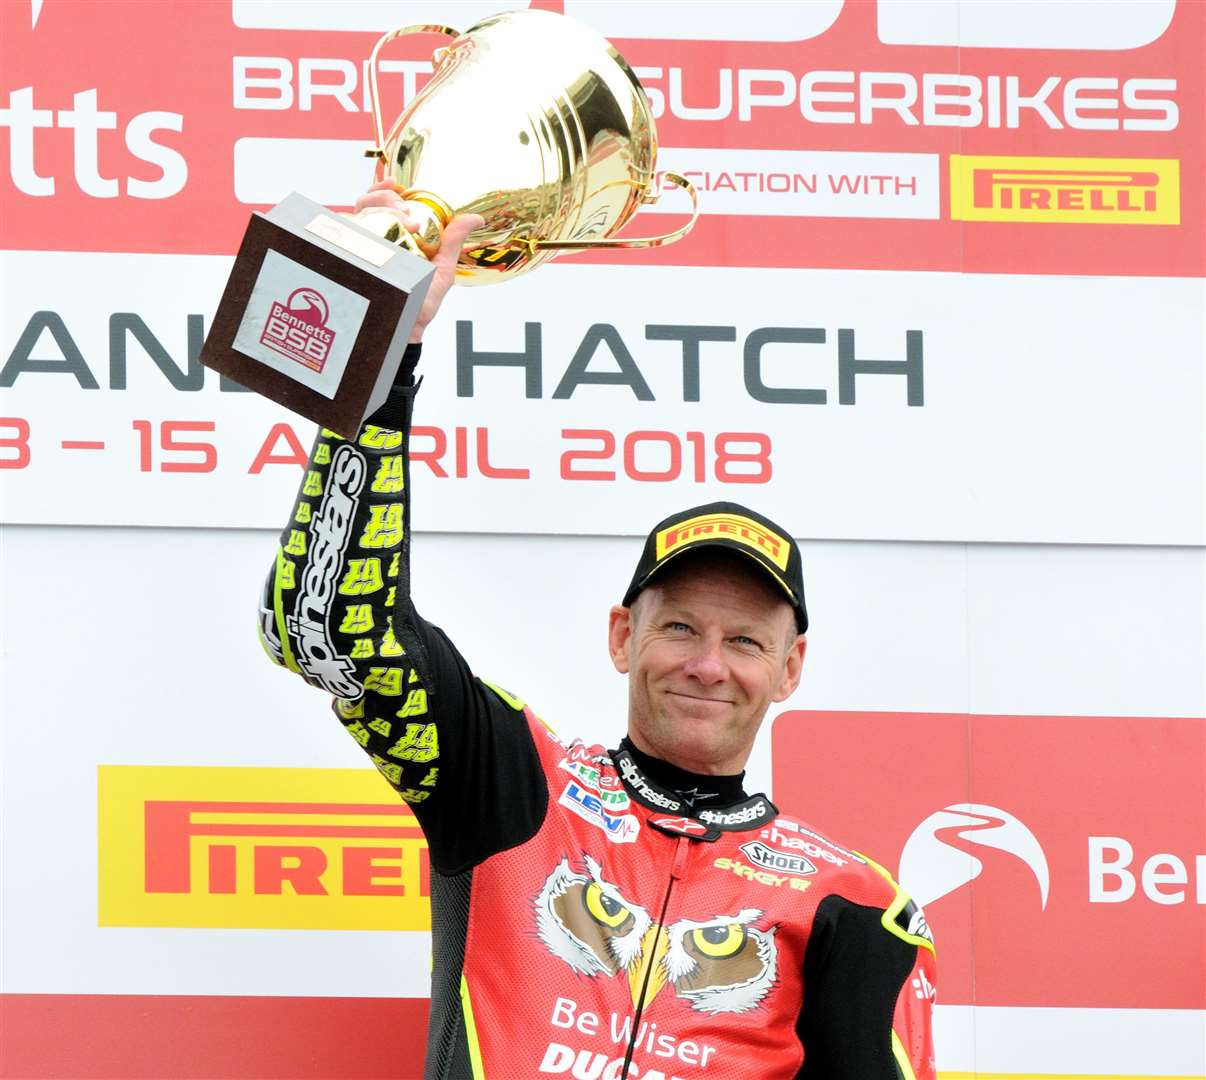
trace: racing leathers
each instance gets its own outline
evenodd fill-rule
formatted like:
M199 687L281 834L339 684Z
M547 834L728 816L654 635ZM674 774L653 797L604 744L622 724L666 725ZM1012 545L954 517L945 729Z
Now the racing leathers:
M934 984L933 947L923 916L880 866L817 833L758 794L708 808L656 780L629 743L616 750L559 741L520 699L476 677L443 632L417 615L409 594L408 432L414 387L400 386L353 442L320 432L261 603L261 641L274 660L334 695L336 715L422 824L430 854L433 965L426 1073L427 1080L518 1080L550 1076L595 1080L934 1080L930 1018Z

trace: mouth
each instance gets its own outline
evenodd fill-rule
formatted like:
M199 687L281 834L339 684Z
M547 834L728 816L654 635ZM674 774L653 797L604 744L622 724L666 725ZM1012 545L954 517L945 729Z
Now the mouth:
M698 705L711 706L731 706L735 704L732 700L708 697L679 691L667 691L668 696Z

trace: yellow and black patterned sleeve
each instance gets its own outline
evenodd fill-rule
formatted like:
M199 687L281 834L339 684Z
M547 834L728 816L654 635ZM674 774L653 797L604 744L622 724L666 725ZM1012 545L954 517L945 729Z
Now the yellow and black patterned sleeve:
M271 659L333 695L336 717L422 822L436 868L460 869L532 835L545 813L544 783L526 721L510 702L475 678L445 634L416 614L409 593L410 506L407 444L415 387L401 386L352 442L320 430L265 586L260 613L260 639ZM516 803L516 786L528 794Z

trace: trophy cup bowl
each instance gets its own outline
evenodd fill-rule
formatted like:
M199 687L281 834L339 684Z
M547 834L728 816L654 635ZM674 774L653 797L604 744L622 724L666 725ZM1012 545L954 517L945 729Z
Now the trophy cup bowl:
M420 225L413 239L377 209L362 211L352 219L425 256L438 248L442 226L457 213L480 213L486 224L471 235L459 260L458 283L487 284L525 273L563 252L602 248L652 247L674 242L691 230L697 215L695 188L678 174L663 174L662 182L685 189L691 197L692 217L684 226L660 237L612 239L642 206L658 201L663 189L656 176L657 133L646 94L629 65L607 41L590 28L567 17L538 9L495 14L463 32L430 24L400 28L380 38L370 58L370 96L378 142L366 153L378 159L376 180L390 181ZM385 133L383 129L377 83L377 61L381 48L400 37L416 33L439 33L453 39L434 53L434 76Z

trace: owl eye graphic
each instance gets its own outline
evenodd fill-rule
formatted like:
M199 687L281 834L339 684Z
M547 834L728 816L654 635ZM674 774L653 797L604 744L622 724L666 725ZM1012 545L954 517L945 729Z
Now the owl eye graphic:
M743 927L735 923L727 923L693 930L690 935L690 943L692 948L701 955L711 958L728 958L739 952L746 943L748 936Z
M761 929L754 925L763 913L754 908L701 921L682 919L662 928L656 924L646 909L627 900L613 883L606 880L598 863L589 856L583 856L583 872L575 871L564 858L549 876L534 903L538 935L549 951L582 975L606 977L626 975L634 1005L643 991L646 1006L667 984L696 1011L707 1013L742 1013L757 1007L777 981L777 953L774 928Z
M631 910L621 901L603 890L599 882L591 881L581 895L590 916L602 925L612 929L618 929L633 918Z
M646 909L625 900L614 885L604 880L599 863L585 855L583 862L586 873L575 872L564 858L546 881L535 903L538 935L550 951L583 975L613 975L629 969L640 954L643 937L653 922Z
M672 924L665 930L666 954L663 962L667 980L673 984L678 995L688 1000L693 1009L702 1012L745 1012L757 1006L775 984L777 977L777 952L774 927L763 930L751 924L763 915L759 909L744 909L735 915L722 916L701 922L683 919Z

